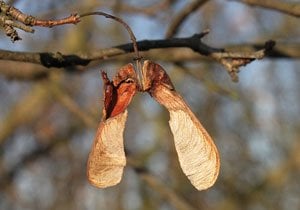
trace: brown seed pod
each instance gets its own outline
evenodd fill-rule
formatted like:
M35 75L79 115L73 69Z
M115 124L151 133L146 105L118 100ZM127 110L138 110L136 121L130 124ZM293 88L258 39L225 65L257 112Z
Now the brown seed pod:
M103 117L100 123L88 161L88 179L94 185L101 188L112 186L120 182L126 162L123 140L123 134L127 116L127 111L126 109L137 90L147 91L151 96L161 104L166 107L170 114L170 119L169 123L174 137L175 146L182 170L194 186L199 190L207 189L215 183L219 172L220 164L219 155L214 142L180 95L175 90L170 78L161 66L151 61L145 61L142 70L142 87L138 87L136 75L132 64L129 64L120 69L112 81L109 80L106 73L102 72L102 76L104 83L104 100Z
M137 81L135 72L132 64L128 64L120 69L112 81L109 80L106 73L102 72L102 76L104 83L104 100L103 117L98 128L94 142L88 159L87 168L87 176L89 181L96 187L103 188L115 185L120 182L126 162L123 139L123 134L127 117L127 111L126 109L137 90Z
M164 69L159 65L148 60L144 62L142 71L143 79L142 83L144 90L149 92L154 99L167 108L170 114L170 119L169 124L174 137L175 145L181 167L184 173L195 187L199 190L203 190L212 186L215 182L219 173L220 163L218 151L212 139L193 113L180 95L175 91L170 79Z

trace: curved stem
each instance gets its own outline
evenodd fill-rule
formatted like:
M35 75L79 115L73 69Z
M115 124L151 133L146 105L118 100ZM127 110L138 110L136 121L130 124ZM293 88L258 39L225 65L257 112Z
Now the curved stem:
M110 18L120 23L125 27L128 32L133 44L133 48L136 55L135 59L134 59L136 63L137 73L139 85L141 88L141 78L142 80L141 73L141 61L142 57L140 57L137 44L136 38L133 32L128 24L120 18L106 13L99 11L95 11L97 12L93 12L85 13L78 16L82 17L80 18L88 16L97 15L103 16L107 18Z
M78 16L82 17L80 18L88 16L97 15L104 16L104 17L112 19L120 23L125 27L128 32L133 43L134 53L135 51L136 56L135 60L139 60L142 58L139 55L138 47L137 45L136 38L134 34L129 25L120 18L106 13L99 11L95 11L97 12L93 12L85 13Z

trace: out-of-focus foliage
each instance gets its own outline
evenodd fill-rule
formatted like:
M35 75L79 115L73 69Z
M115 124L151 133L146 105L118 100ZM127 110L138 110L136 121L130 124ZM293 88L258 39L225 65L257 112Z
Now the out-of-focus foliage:
M293 210L300 209L300 131L300 83L299 60L291 59L265 59L250 64L241 71L239 83L232 83L226 72L219 64L202 60L173 63L162 60L155 60L167 69L177 90L181 93L215 140L221 156L221 172L217 182L211 189L199 192L194 189L180 169L168 124L167 112L146 94L138 94L130 106L125 137L126 150L131 159L140 161L158 181L164 183L165 187L195 209L242 209L249 210L280 209ZM121 66L132 60L129 55L89 65L83 69L83 73L70 73L61 69L52 69L48 78L32 81L8 80L5 76L0 77L0 209L122 209L126 210L143 209L178 209L160 187L154 187L149 180L136 173L130 166L126 167L123 179L119 185L106 189L95 189L86 180L86 161L101 114L102 83L100 79L99 69L106 70L110 76ZM208 28L212 31L203 41L215 47L223 47L231 44L260 43L270 39L285 43L300 43L300 19L269 10L255 8L232 1L212 0L205 4L185 21L177 36L189 36ZM166 1L162 4L157 1L87 1L29 0L15 2L14 6L26 13L45 18L63 17L75 11L79 13L98 10L109 12L121 17L131 26L138 40L163 38L173 18L189 1ZM53 28L37 28L34 34L19 33L23 40L13 44L2 32L0 48L15 51L44 51L69 53L86 52L129 42L127 32L118 24L101 17L89 17L76 26L70 25ZM41 67L36 65L0 60L0 68L14 68L21 71ZM142 53L145 58L154 52ZM160 5L151 10L149 5Z

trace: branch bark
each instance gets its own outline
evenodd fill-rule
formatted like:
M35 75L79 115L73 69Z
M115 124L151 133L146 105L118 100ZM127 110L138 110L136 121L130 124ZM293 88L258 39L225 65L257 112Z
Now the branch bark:
M193 50L193 51L217 61L225 67L232 77L232 72L238 72L240 66L242 66L254 60L263 58L267 52L271 51L275 44L275 41L268 41L269 44L264 46L257 52L243 52L239 51L233 52L229 52L221 48L212 47L202 42L201 38L208 34L208 30L202 33L193 35L193 36L185 38L175 38L156 40L145 40L137 42L139 51L147 51L151 49L166 48L171 48L175 47L180 48L188 48ZM55 67L59 68L76 66L77 65L86 66L92 61L97 60L101 60L135 51L132 43L102 50L88 54L78 54L64 55L59 52L55 53L47 52L39 52L35 53L31 52L17 52L2 50L0 50L0 60L6 60L26 62L37 64L47 67ZM237 59L244 60L241 62L236 62ZM236 80L236 74L233 78L233 80ZM225 58L227 62L224 62ZM231 64L233 61L234 65Z

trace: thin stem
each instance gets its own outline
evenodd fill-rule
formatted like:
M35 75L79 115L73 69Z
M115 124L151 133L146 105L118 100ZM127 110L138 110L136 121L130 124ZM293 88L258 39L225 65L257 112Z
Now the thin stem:
M136 56L135 60L139 60L142 58L139 55L138 47L137 45L136 38L134 34L129 25L120 18L106 13L99 11L95 11L97 12L93 12L85 13L78 16L82 17L80 18L88 16L97 15L103 16L107 18L110 18L120 23L125 27L128 32L133 43L134 53L135 51Z
M107 18L110 18L120 23L125 27L129 34L132 41L134 51L136 55L135 59L137 72L138 80L140 89L144 89L142 87L142 79L141 75L142 75L141 69L142 71L141 62L141 57L140 57L138 48L136 38L133 32L128 24L120 18L106 13L99 11L95 11L97 12L91 12L79 15L81 18L84 17L88 16L97 15L103 16Z

